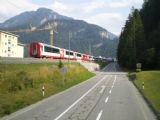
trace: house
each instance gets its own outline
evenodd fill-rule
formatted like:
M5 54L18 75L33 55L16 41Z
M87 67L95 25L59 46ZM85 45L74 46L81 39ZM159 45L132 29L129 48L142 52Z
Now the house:
M20 36L11 33L9 32L4 31L0 30L0 57L8 57L23 58L24 56L24 45L19 43L18 42L18 37Z

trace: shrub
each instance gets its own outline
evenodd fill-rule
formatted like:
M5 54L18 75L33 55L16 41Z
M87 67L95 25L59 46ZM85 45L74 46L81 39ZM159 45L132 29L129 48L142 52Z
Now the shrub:
M60 68L64 67L64 65L60 59L59 62L58 67Z
M12 107L10 105L6 104L2 106L3 112L5 114L10 114L12 111Z

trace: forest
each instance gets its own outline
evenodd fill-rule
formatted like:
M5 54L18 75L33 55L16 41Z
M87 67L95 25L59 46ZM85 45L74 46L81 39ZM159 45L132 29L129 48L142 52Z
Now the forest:
M132 8L131 12L128 17L126 21L125 25L122 30L120 35L120 39L118 47L117 54L118 61L121 66L125 68L131 69L135 69L136 67L136 63L141 63L144 70L145 69L160 69L160 0L144 0L143 4L142 9L138 10L139 9Z

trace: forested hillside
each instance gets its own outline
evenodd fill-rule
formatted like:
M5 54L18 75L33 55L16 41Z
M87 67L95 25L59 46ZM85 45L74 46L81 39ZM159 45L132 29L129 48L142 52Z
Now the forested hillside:
M146 1L145 1L141 10L136 9L132 8L132 10L121 33L120 37L120 41L118 47L118 55L117 53L118 60L121 66L128 68L135 68L137 62L138 63L142 63L143 68L148 69L160 69L160 11L160 1L158 0L148 0Z

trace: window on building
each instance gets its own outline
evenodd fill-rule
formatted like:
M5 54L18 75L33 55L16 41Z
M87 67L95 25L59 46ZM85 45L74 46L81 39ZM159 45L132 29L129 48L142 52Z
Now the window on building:
M5 44L6 45L7 45L6 41Z
M12 48L8 47L8 51L11 51L11 49Z
M8 40L8 44L11 44L11 40Z
M7 38L7 35L5 35L5 38Z

